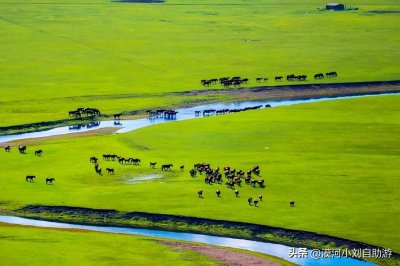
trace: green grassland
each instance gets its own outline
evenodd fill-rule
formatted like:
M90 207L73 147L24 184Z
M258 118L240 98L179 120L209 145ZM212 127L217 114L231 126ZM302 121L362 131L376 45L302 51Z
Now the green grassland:
M187 1L169 0L163 4L139 4L117 3L105 0L79 1L11 1L0 0L0 74L0 126L64 119L68 111L80 107L95 107L106 113L176 105L184 105L187 101L208 100L194 96L190 99L176 96L159 97L165 93L201 89L200 80L237 75L252 79L248 86L256 86L255 78L295 73L312 75L321 72L338 71L339 77L329 81L342 82L388 80L397 80L400 76L399 67L400 53L398 49L399 35L398 13L368 13L373 10L396 11L400 10L399 2L394 0L374 1L353 1L346 4L359 6L358 11L335 12L317 11L326 1L319 0L301 1L255 0L203 1ZM265 85L275 85L275 81L270 81Z
M134 236L87 232L79 230L65 230L43 229L30 228L18 226L9 226L4 224L0 224L0 245L2 257L2 265L71 265L75 264L84 265L150 265L154 264L159 265L217 265L219 264L200 254L193 252L174 250L150 238Z
M240 221L322 233L391 248L395 251L400 252L399 229L399 147L400 120L399 115L399 96L375 97L332 101L273 108L215 117L156 125L125 134L52 140L30 146L26 155L20 155L14 147L10 153L0 152L0 201L2 210L11 210L30 204L59 205L183 215L235 221ZM202 177L190 178L188 171L196 162L209 162L213 167L229 165L233 168L247 170L257 164L261 166L261 174L266 183L266 188L253 188L245 184L239 188L241 197L235 198L233 191L222 185L206 185ZM142 160L141 166L125 165L99 160L103 171L107 167L115 168L116 175L96 175L88 157L113 153L126 157L136 157ZM163 174L162 178L130 185L126 180L150 174ZM247 205L247 197L257 197L260 193L265 197L258 208ZM159 166L164 163L174 163L173 172L162 172ZM27 174L37 175L36 183L24 182ZM55 186L45 185L45 177L56 177ZM157 169L149 169L149 161L158 161ZM34 149L43 149L43 157L34 156ZM197 197L197 189L204 189L204 200ZM290 208L287 203L292 200L296 201L296 208ZM215 197L216 188L222 191L222 198ZM186 171L179 172L179 165L186 165Z

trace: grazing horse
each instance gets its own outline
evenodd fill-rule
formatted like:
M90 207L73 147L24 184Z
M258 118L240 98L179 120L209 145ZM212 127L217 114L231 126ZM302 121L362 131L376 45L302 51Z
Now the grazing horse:
M251 205L252 205L253 200L250 196L250 198L248 198L248 204Z
M314 75L314 79L323 79L324 78L324 74L323 73L319 73Z
M150 168L154 169L157 163L158 162L150 162Z
M253 202L255 207L257 207L257 205L259 201L258 200L254 200Z
M329 78L333 77L337 77L337 72L333 71L334 72L330 72L326 73L326 77Z
M221 192L220 190L216 190L216 194L218 198L219 196L220 198Z
M35 156L41 156L42 152L42 150L36 150L35 152Z
M196 170L195 169L191 169L190 172L191 177L195 177L196 175Z
M163 170L161 171L168 171L166 170L172 171L173 164L163 164L161 169Z
M55 178L46 178L46 184L49 185L53 185L53 181L55 181Z
M238 190L234 190L235 196L238 197L239 195L239 191Z
M113 116L115 121L116 120L120 120L120 115L121 117L122 113L117 113L119 114L114 114Z
M139 165L141 161L140 159L134 158L131 160L134 165Z
M203 191L202 190L198 190L198 197L200 198L204 197L201 195L203 195Z
M90 162L93 163L97 163L98 159L97 157L93 156L94 157L90 157ZM104 156L103 157L104 159Z
M263 200L263 196L261 195L258 196L260 201L262 201Z
M113 168L106 168L107 173L110 174L114 174L115 173Z
M33 179L36 178L35 176L31 175L27 175L26 177L26 181L29 182L33 182Z
M275 79L275 81L282 81L283 80L283 76L276 76Z
M5 152L10 152L11 148L9 145L5 147Z
M180 168L181 171L184 171L184 165L181 165Z
M295 203L296 202L292 201L288 204L290 204L290 207L295 207Z
M101 168L97 168L96 170L95 168L96 173L100 175L102 175L102 173L100 172L102 172Z
M21 154L26 152L27 147L25 146L19 146L18 149Z
M272 106L270 104L266 104L265 107L266 108L270 108Z

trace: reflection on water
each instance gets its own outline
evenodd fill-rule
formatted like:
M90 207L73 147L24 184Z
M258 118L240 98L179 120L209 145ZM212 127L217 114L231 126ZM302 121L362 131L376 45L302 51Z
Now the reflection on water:
M76 125L68 127L60 127L49 130L37 132L9 135L0 135L0 143L14 140L52 136L66 134L76 132L83 132L96 129L112 127L120 129L115 133L124 133L148 126L162 123L199 118L204 116L217 115L218 110L222 116L231 112L238 112L239 110L255 108L269 108L265 106L268 105L272 107L285 106L296 104L317 102L330 100L354 98L368 97L386 95L393 95L399 93L386 93L380 94L354 96L346 96L331 98L305 99L301 100L295 100L273 101L268 100L225 103L219 103L207 104L195 107L178 109L173 113L161 114L161 111L168 111L166 110L156 110L157 115L152 115L148 118L133 120L98 121L94 121L84 125ZM213 112L203 112L206 110L213 110Z
M10 216L0 216L0 222L23 225L35 226L40 227L59 228L80 229L94 231L126 234L146 236L169 239L186 241L213 245L225 247L229 247L247 250L271 255L282 258L300 265L310 266L319 265L328 265L335 266L339 265L360 266L371 266L375 264L350 258L324 258L317 260L311 258L310 249L306 258L291 258L289 254L291 247L283 245L270 243L224 237L211 236L202 234L182 233L157 230L140 229L117 227L92 226L51 222L28 219Z
M92 121L86 124L80 124L69 126L68 129L72 131L72 130L79 131L86 128L87 129L95 129L95 128L100 126L101 122L99 121Z

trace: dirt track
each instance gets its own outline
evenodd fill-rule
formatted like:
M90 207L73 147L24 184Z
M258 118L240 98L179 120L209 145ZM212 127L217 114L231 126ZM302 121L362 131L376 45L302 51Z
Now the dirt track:
M368 82L346 83L318 84L291 85L273 86L264 86L248 88L211 89L213 88L203 90L187 91L179 94L183 96L199 96L203 95L212 96L219 96L224 95L231 99L243 99L241 100L256 98L256 99L277 100L287 100L302 99L326 97L348 96L370 94L376 94L394 92L400 92L400 81L383 81L381 82Z
M282 264L254 255L250 254L211 246L206 246L186 243L163 241L159 241L161 243L179 250L189 250L197 252L202 254L217 261L222 265L237 266L251 266L255 265L260 266L278 266Z

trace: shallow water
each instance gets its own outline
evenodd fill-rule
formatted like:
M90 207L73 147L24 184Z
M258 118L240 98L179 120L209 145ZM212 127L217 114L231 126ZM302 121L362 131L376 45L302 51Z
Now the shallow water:
M269 100L237 102L229 103L215 103L202 105L194 107L177 109L178 112L175 120L169 120L162 118L158 118L152 119L146 118L134 120L106 121L100 121L92 122L86 125L80 125L61 127L43 131L28 133L8 135L0 135L0 143L16 140L33 138L46 137L93 130L97 129L113 127L118 129L116 133L123 133L135 130L141 128L157 124L192 119L202 118L202 115L195 117L195 111L202 111L208 109L214 109L218 110L225 109L236 109L256 106L261 104L263 107L268 104L272 107L285 106L297 104L308 103L332 100L356 98L380 96L385 95L394 95L400 93L385 93L383 94L372 94L356 96L347 96L326 98L308 99L293 100L273 101Z
M337 266L337 265L360 266L371 266L375 264L350 258L327 258L315 259L311 258L313 251L309 249L307 253L303 255L308 258L291 258L289 255L291 247L283 245L256 241L198 234L173 232L168 231L141 229L118 227L94 226L72 224L51 222L22 218L11 216L0 216L0 222L22 225L26 225L38 227L59 228L79 229L93 231L113 233L137 235L176 240L207 244L218 246L237 248L271 255L282 258L300 265L308 266L321 265Z
M124 183L131 184L141 183L142 182L151 180L156 179L162 178L164 176L161 174L150 174L152 175L139 176L132 178L128 179L124 179L122 182Z

